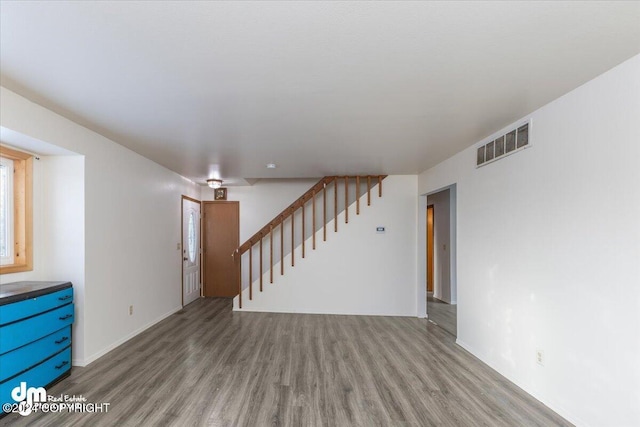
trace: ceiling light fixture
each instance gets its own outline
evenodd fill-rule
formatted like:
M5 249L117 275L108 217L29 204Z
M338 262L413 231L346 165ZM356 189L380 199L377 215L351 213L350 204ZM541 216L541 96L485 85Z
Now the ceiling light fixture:
M221 179L208 179L207 182L207 184L210 188L217 189L221 187L223 182Z
M274 163L268 163L266 166L266 168L270 169L274 169L276 168L276 164Z

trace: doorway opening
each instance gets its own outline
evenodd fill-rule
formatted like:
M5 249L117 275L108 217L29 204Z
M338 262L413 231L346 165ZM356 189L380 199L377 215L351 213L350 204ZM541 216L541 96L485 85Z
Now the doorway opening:
M427 293L433 293L434 289L433 283L434 277L434 211L434 205L432 204L427 206L427 275Z
M426 224L426 265L427 315L428 319L453 335L457 337L457 309L456 254L456 194L455 185L427 195Z
M202 261L201 252L201 222L200 218L201 214L201 202L186 196L182 196L182 217L181 221L182 225L181 251L182 261L182 305L183 307L201 297L201 267Z

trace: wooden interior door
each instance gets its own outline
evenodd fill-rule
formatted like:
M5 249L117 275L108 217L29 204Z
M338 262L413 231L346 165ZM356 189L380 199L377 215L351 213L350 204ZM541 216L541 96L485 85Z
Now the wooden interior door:
M222 202L203 202L203 238L204 260L204 297L233 297L237 295L238 277L238 266L231 255L239 245L239 202L220 201Z
M427 292L433 292L434 288L433 286L434 276L434 206L430 204L427 208L427 276Z

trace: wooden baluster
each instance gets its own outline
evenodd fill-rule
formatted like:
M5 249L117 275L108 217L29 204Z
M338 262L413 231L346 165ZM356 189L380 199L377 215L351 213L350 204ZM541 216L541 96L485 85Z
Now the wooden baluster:
M338 218L337 220L338 212L338 177L335 177L334 182L334 232L338 232Z
M240 310L242 307L242 275L241 260L241 256L237 250L234 254L234 260L237 264L238 279L238 283L239 305Z
M356 215L359 215L360 211L360 205L359 201L360 197L359 193L360 191L360 176L356 176Z
M295 245L294 244L295 230L294 221L295 213L295 209L296 208L292 209L291 220L291 264L292 268L295 265L294 260Z
M273 224L270 224L270 283L273 283Z
M280 261L281 267L281 275L284 275L284 217L281 217L280 227L281 233L281 240L280 244L281 252L281 257Z
M348 176L346 176L344 177L345 183L345 223L348 223L348 180Z
M323 190L323 224L324 222L323 229L323 241L326 241L326 235L327 237L326 228L327 220L326 215L327 217L326 195L326 191L327 183L324 183Z
M305 203L303 199L302 204L302 253L302 258L305 258Z
M379 193L379 197L382 197L382 176L379 175L378 178Z
M253 245L251 241L250 240L249 257L249 299L252 300L252 281L253 283L252 276L253 264L252 259Z
M260 292L264 291L263 290L263 241L263 237L261 233L260 237L259 252L260 259L259 264L260 284Z
M312 192L312 231L313 235L312 240L312 247L314 251L316 248L316 205L315 188Z
M367 176L367 205L370 206L371 202L371 196L370 192L371 188L371 177L369 176Z

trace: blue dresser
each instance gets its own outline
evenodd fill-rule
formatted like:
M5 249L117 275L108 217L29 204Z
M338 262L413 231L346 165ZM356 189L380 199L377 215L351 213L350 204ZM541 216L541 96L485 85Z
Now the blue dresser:
M8 284L0 285L0 403L14 403L10 392L22 382L26 382L28 387L46 387L69 375L71 370L71 351L72 333L71 328L74 318L73 289L71 282L16 282Z

